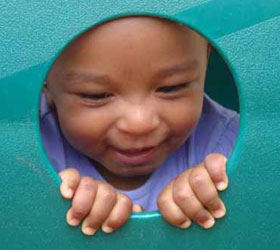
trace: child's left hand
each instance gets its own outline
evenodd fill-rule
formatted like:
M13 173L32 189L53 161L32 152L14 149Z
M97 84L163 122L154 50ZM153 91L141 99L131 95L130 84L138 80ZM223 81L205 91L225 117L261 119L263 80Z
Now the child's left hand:
M169 185L165 187L158 197L158 207L162 215L169 223L181 228L188 228L191 224L192 219L204 228L211 228L215 223L215 219L223 217L225 215L226 211L225 207L218 194L218 191L222 191L226 189L228 184L228 179L226 173L226 163L227 159L223 155L216 153L208 155L203 162L195 167L182 172L178 177L171 181Z

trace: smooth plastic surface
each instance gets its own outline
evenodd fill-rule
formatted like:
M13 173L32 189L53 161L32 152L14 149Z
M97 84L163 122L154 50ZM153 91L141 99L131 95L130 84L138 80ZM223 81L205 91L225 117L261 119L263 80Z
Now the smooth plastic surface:
M280 67L279 31L280 27L280 0L274 0L141 0L68 1L58 0L46 1L24 0L18 1L13 0L0 2L0 104L0 191L0 250L31 250L124 249L186 249L190 250L263 249L278 250L280 243L280 190L279 186L280 114L279 85ZM241 125L237 144L228 164L230 179L230 188L223 196L228 209L226 218L217 222L213 230L204 230L195 225L186 231L174 228L164 222L157 212L144 213L139 216L133 215L125 227L111 235L106 235L99 231L94 237L84 237L78 228L69 228L65 222L65 213L70 203L62 200L58 191L59 179L47 160L41 145L38 124L38 104L42 83L54 59L68 42L85 30L104 19L115 15L119 16L124 14L148 13L167 17L189 25L209 39L219 51L229 65L238 86L241 115Z

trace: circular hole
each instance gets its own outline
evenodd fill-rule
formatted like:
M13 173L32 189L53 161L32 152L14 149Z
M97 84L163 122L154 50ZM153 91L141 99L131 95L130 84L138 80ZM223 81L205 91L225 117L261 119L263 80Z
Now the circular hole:
M185 26L158 17L132 16L108 21L90 29L73 40L58 57L52 67L46 80L41 99L40 124L42 138L45 150L50 161L57 172L74 166L82 176L90 176L95 180L110 184L119 192L124 193L132 199L134 204L140 204L146 210L157 210L157 198L161 191L175 178L183 172L200 164L209 153L219 153L228 157L234 145L238 129L239 117L237 113L221 106L216 102L238 111L238 97L233 78L228 68L217 52L202 36Z

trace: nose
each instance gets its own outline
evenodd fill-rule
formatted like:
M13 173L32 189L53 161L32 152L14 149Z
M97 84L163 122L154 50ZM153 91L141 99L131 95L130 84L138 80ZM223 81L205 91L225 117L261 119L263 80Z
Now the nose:
M121 132L135 136L146 135L152 132L157 129L160 123L160 121L159 117L156 112L149 108L149 107L142 105L135 105L131 106L124 112L120 118L117 123L117 127Z

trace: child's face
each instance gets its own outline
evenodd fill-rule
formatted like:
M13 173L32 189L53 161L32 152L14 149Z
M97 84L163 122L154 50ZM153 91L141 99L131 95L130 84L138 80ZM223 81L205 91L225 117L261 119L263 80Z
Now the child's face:
M111 173L123 177L143 175L147 175L159 167L169 155L177 149L188 137L199 120L203 101L203 90L208 57L208 45L206 41L188 28L166 21L154 18L144 17L131 17L112 21L89 31L81 36L66 49L55 63L48 77L48 83L45 90L48 101L54 104L62 132L71 145L90 158L99 162Z

